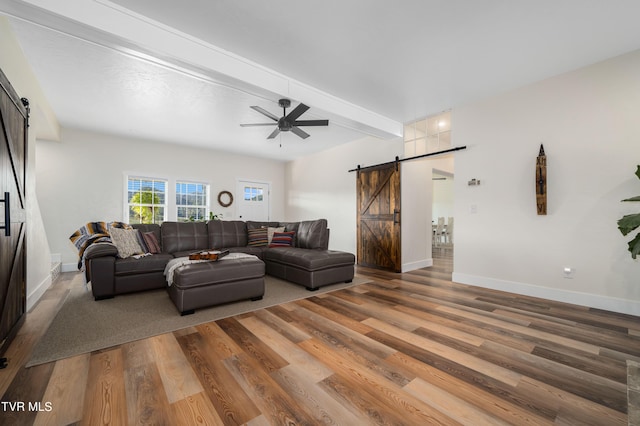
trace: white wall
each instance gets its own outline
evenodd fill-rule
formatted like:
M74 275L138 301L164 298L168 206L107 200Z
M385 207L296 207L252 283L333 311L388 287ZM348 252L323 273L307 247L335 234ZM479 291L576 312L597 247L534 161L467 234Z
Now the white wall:
M26 282L27 310L31 309L44 292L51 284L51 257L36 192L36 165L35 156L36 138L55 136L58 129L58 123L36 79L13 34L6 17L0 17L0 67L3 71L20 97L29 98L31 111L29 123L27 162L26 203L26 244L27 266Z
M403 143L400 139L388 141L370 137L362 139L287 163L286 168L286 189L287 197L285 201L287 220L293 221L320 218L327 218L330 231L330 248L349 252L356 253L356 173L347 171L356 168L358 164L363 167L393 160L402 154Z
M429 159L401 162L401 258L402 267L400 271L405 272L433 265L431 245L432 233L431 219L432 201L432 171Z
M223 213L225 219L233 219L236 215L234 202L229 208L223 208L217 204L217 194L224 189L235 194L236 178L252 179L271 183L271 217L275 220L284 219L284 162L242 156L170 144L125 138L73 129L63 129L61 142L39 142L37 149L37 162L38 196L52 253L62 254L63 270L74 270L77 263L77 251L68 238L78 228L90 221L105 221L124 220L125 180L127 174L168 179L170 188L174 188L176 179L187 179L211 184L211 208L214 213ZM168 216L168 220L176 220L173 214Z
M638 315L640 311L640 261L633 261L626 250L628 238L622 237L615 223L623 214L638 210L638 204L619 202L624 198L640 194L640 183L633 174L640 159L640 50L464 107L454 109L454 145L467 145L468 149L456 155L455 203L456 232L454 281L495 288ZM536 158L541 142L546 150L548 169L548 215L536 215L534 179ZM572 279L564 278L564 266L576 269ZM466 186L471 178L481 179L481 186Z

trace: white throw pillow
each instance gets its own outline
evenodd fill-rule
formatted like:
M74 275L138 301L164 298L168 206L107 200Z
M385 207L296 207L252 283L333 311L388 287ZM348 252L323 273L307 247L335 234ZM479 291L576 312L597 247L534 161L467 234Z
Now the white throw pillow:
M111 228L109 232L111 236L112 243L117 247L119 257L124 258L139 254L144 254L144 250L139 244L137 236L138 230L134 229L129 229Z

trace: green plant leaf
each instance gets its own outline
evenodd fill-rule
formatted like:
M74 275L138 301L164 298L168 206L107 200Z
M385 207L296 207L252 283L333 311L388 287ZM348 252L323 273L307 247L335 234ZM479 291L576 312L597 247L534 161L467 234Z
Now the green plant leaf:
M622 200L623 202L632 201L640 201L640 196L635 196L637 197L634 197Z
M620 232L625 236L640 226L640 212L635 214L626 215L617 221Z
M629 247L629 252L630 250L633 259L636 259L637 255L640 254L640 233L638 233L635 238L628 243Z

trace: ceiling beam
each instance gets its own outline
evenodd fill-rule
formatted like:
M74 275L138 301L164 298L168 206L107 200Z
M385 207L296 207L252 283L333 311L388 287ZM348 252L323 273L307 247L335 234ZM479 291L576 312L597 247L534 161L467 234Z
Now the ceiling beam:
M403 124L317 89L242 57L106 0L23 0L0 6L3 13L94 43L113 48L123 53L192 75L197 78L205 78L214 83L221 84L270 100L285 96L330 113L334 123L378 137L389 138L402 136Z

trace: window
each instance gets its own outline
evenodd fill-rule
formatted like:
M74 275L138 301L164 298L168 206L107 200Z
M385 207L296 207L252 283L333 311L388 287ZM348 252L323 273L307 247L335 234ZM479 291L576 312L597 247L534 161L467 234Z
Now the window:
M128 223L134 224L139 223L160 223L165 220L166 208L166 196L167 182L164 180L133 177L128 177L127 189L128 219Z
M409 123L405 124L404 129L404 151L405 157L420 155L441 151L451 148L451 112L447 111L442 113Z
M263 188L246 186L244 188L244 200L247 201L263 201Z
M209 208L209 185L201 183L187 182L176 182L176 197L177 221L201 221L206 220Z

